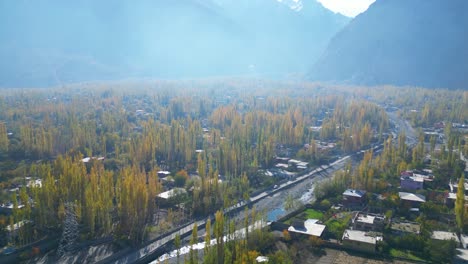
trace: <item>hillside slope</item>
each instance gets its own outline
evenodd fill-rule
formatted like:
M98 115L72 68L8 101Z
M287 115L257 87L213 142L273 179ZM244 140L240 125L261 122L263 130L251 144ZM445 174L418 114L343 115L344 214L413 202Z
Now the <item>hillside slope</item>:
M374 85L387 84L468 89L468 32L468 1L462 0L378 0L365 12L358 16L333 38L325 52L313 67L308 78L313 80L330 81L341 83Z

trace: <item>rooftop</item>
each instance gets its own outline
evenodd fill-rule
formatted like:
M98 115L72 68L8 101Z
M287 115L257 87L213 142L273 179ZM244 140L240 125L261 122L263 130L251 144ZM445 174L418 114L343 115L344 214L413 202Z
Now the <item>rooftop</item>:
M456 200L456 195L458 194L450 192L449 192L447 196L448 199L451 199ZM465 197L465 201L468 202L468 197L466 194Z
M396 222L392 222L391 227L392 230L404 232L419 234L420 232L420 225L419 223L411 222L402 222L394 221Z
M86 157L81 160L83 163L87 163L91 161L92 160L96 160L101 161L105 159L104 157Z
M170 190L159 194L158 197L159 197L163 199L168 199L177 195L184 193L186 193L186 190L182 188L175 188Z
M16 223L12 226L13 225L8 225L6 228L7 231L10 232L15 231L19 229L26 224L32 221L26 220L22 220L24 221L19 221L21 222Z
M355 230L351 230L347 229L344 233L342 239L342 240L346 240L357 241L370 244L376 244L378 240L379 241L383 241L383 237L374 232L367 232Z
M168 171L161 171L163 170L159 171L157 173L159 174L157 175L164 176L162 175L166 176L170 175L170 172Z
M451 182L450 181L449 186L451 191L454 192L454 188L458 188L458 182L453 183ZM466 190L468 190L468 182L464 182L465 191Z
M418 194L409 193L405 192L399 192L399 196L401 200L417 202L422 202L422 203L426 202L426 200L425 196Z
M280 168L287 168L290 166L288 164L280 163L279 163L275 165L275 167Z
M27 185L25 186L30 187L42 187L42 179L34 179L36 180L32 180L28 181Z
M386 218L382 215L379 215L363 213L359 213L354 220L358 222L370 224L374 224L376 221L377 220L379 222L384 220Z
M455 240L458 244L459 240L456 234L452 232L440 231L433 231L432 235L431 236L432 239L441 240L450 240L452 239Z
M399 179L409 181L420 182L424 182L424 178L423 177L413 176L403 176Z
M287 162L293 163L297 163L295 164L302 162L300 161L295 159L291 159Z
M460 236L460 240L464 248L467 248L468 242L468 235L464 234L461 234Z
M306 234L308 235L320 237L322 234L326 226L322 224L317 224L318 220L316 219L309 219L304 222L304 229L297 229L293 226L288 227L288 231L297 233Z
M366 194L366 191L362 190L347 189L343 194L345 196L362 197Z

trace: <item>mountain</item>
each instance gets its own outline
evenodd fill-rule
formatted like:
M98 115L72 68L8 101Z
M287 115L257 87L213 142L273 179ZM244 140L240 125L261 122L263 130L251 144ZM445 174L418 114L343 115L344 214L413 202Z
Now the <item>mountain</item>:
M74 82L138 77L171 78L251 74L278 76L293 72L305 72L310 66L310 58L317 58L332 36L348 23L348 18L331 12L315 1L299 2L302 8L294 8L295 1L285 2L274 0L143 0L136 1L122 0L86 0L76 1L44 0L38 1L17 0L13 1L0 1L0 58L0 87L17 86L48 86Z
M325 52L311 69L309 77L313 80L330 81L352 84L379 85L386 84L468 89L468 32L468 0L377 0L367 11L359 15L353 20L331 40Z

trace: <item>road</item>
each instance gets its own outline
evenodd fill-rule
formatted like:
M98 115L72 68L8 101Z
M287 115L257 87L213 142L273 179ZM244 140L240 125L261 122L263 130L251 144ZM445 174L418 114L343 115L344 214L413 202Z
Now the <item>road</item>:
M324 175L331 176L333 172L344 167L345 163L352 156L346 156L328 165L321 166L307 173L292 180L282 184L272 191L265 191L249 199L249 201L237 204L223 211L227 213L238 211L246 206L257 206L258 203L268 197L273 197L284 192L288 189L316 176L322 179ZM154 259L159 256L152 256L156 252L175 238L176 234L183 236L192 233L193 223L192 223L181 227L181 228L157 240L150 243L145 246L122 257L116 260L105 259L99 263L130 263L141 262L143 258L147 262L149 257ZM202 230L208 218L196 222L197 226ZM265 209L261 205L257 208ZM284 198L280 200L284 203ZM243 213L238 214L243 216Z
M296 184L305 180L306 179L323 172L327 170L328 169L332 169L332 167L335 171L344 167L345 161L349 159L352 156L347 156L345 157L340 159L334 162L329 165L325 165L317 168L304 175L298 177L292 180L287 182L280 185L274 190L270 192L263 192L254 197L251 197L250 202L255 203L260 200L275 193L280 192Z
M224 211L226 213L238 210L247 206L253 206L259 210L266 212L270 212L274 210L282 210L281 214L285 214L289 213L284 208L286 197L291 194L294 200L300 199L303 203L307 203L313 199L313 190L316 183L320 181L331 177L335 171L343 168L351 156L348 155L328 165L321 166L303 175L299 176L294 179L280 185L276 189L269 191L265 191L255 196L250 198L248 202L242 202ZM417 142L416 132L409 122L397 116L396 112L388 112L389 117L397 126L397 133L405 132L407 145L414 146ZM173 240L175 233L158 242L159 247L160 246ZM182 229L179 233L183 234L191 232L191 225ZM139 254L151 254L151 250L146 248L139 250ZM199 234L203 234L204 221L199 221ZM238 219L236 221L242 220L244 213L242 212L236 215ZM380 152L382 145L374 146L375 152ZM158 248L150 245L153 251ZM124 261L119 263L128 263L128 261ZM130 259L125 259L131 262L134 262Z
M286 214L296 209L291 207L289 210L284 210L286 197L291 195L294 200L300 200L304 203L306 203L313 199L312 190L316 183L322 180L330 178L333 174L336 171L343 168L351 156L347 156L330 164L315 169L295 179L281 185L276 189L267 192L263 192L250 199L250 204L258 213L264 211L266 213L281 209L281 214ZM176 255L175 250L170 252L167 252L162 256L152 262L153 263L163 263L167 259L169 263L175 263L174 259ZM242 223L245 216L245 211L240 211L240 212L230 217L230 218L238 223ZM181 255L182 255L188 252L188 242L182 244L184 245ZM205 229L199 229L198 232L200 238L204 237ZM201 248L198 245L194 248ZM254 209L249 209L249 214L252 210ZM303 199L305 195L307 198Z
M417 132L411 125L408 121L398 116L397 112L387 112L387 114L389 118L396 126L396 133L399 134L403 132L405 133L406 137L406 144L411 147L416 145L418 143L418 139Z
M300 199L304 202L309 202L313 197L312 193L314 186L318 181L331 177L335 171L343 168L346 162L352 156L346 156L330 164L319 167L307 173L280 185L274 190L263 192L249 199L249 201L239 203L223 211L227 213L239 210L247 206L254 206L259 209L268 212L276 209L283 210L282 215L287 213L284 209L284 202L287 195L293 195L293 199ZM154 260L158 257L155 253L174 239L178 232L181 236L191 234L193 223L184 226L174 232L148 244L142 248L132 252L117 260L111 261L104 260L100 263L132 263L146 261L146 262ZM397 116L396 112L387 112L389 117L397 126L397 133L405 132L407 145L414 146L417 142L416 131L410 126L409 122ZM201 231L202 230L208 218L195 222ZM240 213L238 217L242 217L243 213ZM374 148L382 147L380 145ZM307 194L309 196L304 198Z

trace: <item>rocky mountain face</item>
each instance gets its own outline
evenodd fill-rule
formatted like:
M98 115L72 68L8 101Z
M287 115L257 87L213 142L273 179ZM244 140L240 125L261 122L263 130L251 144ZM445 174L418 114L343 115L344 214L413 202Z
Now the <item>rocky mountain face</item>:
M468 89L468 32L468 1L460 0L377 0L367 11L359 15L353 20L331 40L326 50L310 71L309 78L313 80L327 81L350 84L381 85L385 84Z

